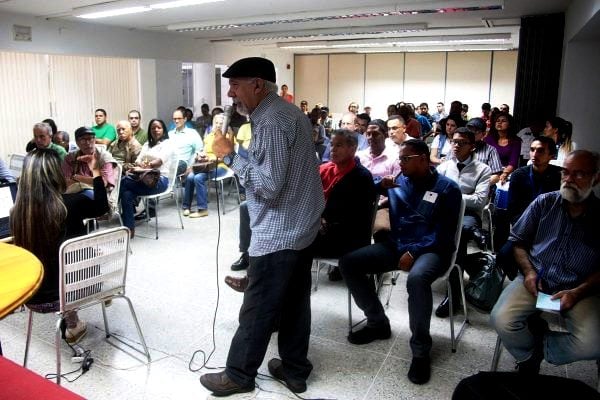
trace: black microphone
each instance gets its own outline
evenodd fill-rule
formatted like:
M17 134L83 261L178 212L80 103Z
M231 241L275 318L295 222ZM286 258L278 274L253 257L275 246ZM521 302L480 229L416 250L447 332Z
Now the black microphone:
M232 113L233 107L230 105L225 105L224 107L222 131L223 135L226 135L228 131Z

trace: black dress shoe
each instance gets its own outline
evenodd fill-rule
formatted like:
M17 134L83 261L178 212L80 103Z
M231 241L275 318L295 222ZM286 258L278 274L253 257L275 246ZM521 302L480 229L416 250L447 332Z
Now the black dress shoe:
M268 363L268 368L269 372L272 376L280 381L284 382L290 391L294 393L302 393L306 391L307 387L306 382L302 381L292 380L289 379L284 375L282 361L277 358L272 358Z
M231 270L234 271L238 271L246 269L249 267L249 256L247 252L244 252L237 261L234 262L231 266Z
M417 357L413 357L407 376L412 383L420 385L429 382L431 372L430 367L430 361L429 357L423 357L421 358Z
M377 327L366 326L363 328L355 332L350 332L347 338L350 343L360 345L369 343L375 340L379 340L388 339L391 337L391 330L389 324L385 324Z
M450 313L450 304L448 296L446 296L439 305L435 311L435 315L440 318L445 318L449 317ZM461 301L457 299L453 300L454 313L456 314L461 308Z
M255 387L254 383L244 386L238 384L229 378L225 371L222 372L205 374L200 377L200 381L202 385L213 393L216 397L227 396L237 393L244 393L253 391Z
M145 210L140 213L134 216L134 219L137 221L145 220L147 219L147 215L146 210ZM156 215L155 209L150 209L149 216L149 218L154 218Z

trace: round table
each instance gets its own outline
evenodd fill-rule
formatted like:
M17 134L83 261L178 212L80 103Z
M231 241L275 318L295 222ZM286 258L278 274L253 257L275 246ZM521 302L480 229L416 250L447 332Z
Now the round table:
M44 273L42 264L38 258L28 251L18 246L2 243L0 243L0 319L2 318L27 301L36 291L39 287L42 281Z

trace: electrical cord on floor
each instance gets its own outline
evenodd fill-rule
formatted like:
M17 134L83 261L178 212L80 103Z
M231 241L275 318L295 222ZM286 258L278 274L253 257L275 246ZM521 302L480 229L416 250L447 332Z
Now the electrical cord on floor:
M218 223L217 232L217 241L215 253L216 261L216 271L217 295L215 308L212 321L212 348L208 354L202 349L194 351L188 364L188 369L192 372L197 372L204 368L209 369L220 369L217 367L211 367L207 365L216 350L215 328L220 299L220 287L219 264L219 255L221 232L221 218L219 198L219 185L217 179L218 162L216 167L213 180L215 184L215 188L217 209L217 219ZM193 368L194 360L198 354L202 354L202 361L199 368ZM222 207L226 207L224 203Z
M76 369L59 375L65 380L70 383L74 382L86 373L91 367L95 360L91 356L91 350L87 350L80 346L81 350L80 352L72 346L66 339L66 320L62 317L60 327L61 333L61 337L73 352L72 361L77 362L81 362L80 366ZM48 373L43 376L47 379L56 379L57 375L56 373ZM70 380L69 376L79 372L79 375Z

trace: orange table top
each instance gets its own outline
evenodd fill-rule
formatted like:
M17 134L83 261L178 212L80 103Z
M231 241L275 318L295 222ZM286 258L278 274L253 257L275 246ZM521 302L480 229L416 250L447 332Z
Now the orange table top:
M38 258L28 251L20 247L4 243L0 243L0 318L2 318L27 301L35 292L39 287L42 281L43 275L43 267Z

